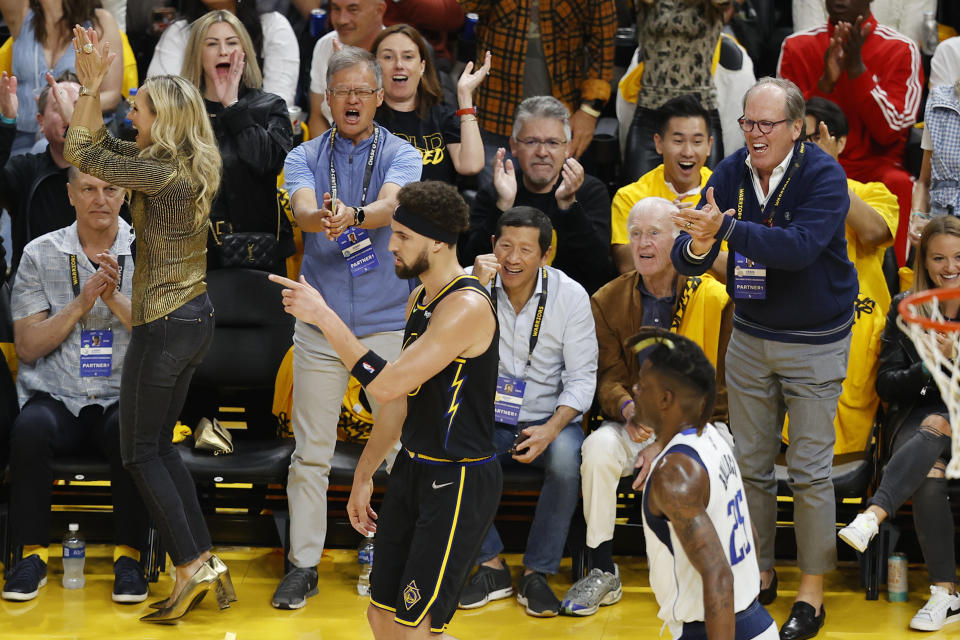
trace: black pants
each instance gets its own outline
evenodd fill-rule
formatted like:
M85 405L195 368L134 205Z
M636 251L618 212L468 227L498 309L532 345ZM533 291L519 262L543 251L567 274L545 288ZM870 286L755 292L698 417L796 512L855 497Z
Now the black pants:
M93 454L105 456L110 462L110 475L114 512L114 543L142 549L146 547L147 516L145 507L121 461L118 429L119 409L116 403L105 409L98 405L85 406L76 417L62 403L45 393L39 393L27 402L13 424L11 439L10 477L11 481L11 518L14 545L47 545L51 537L50 526L51 489L53 480L52 462L56 456Z
M954 527L945 477L933 478L927 475L938 460L945 463L949 460L951 438L920 426L928 415L939 414L948 419L944 404L927 404L915 408L904 421L894 438L892 453L877 491L867 503L881 507L891 518L908 498L912 498L914 524L931 582L955 582L956 566L954 546Z
M162 318L133 328L121 378L120 421L121 449L124 466L129 470L175 565L183 565L195 559L213 546L197 497L195 483L172 442L172 433L181 411L193 373L204 357L212 340L214 327L214 311L207 295L203 293Z
M662 156L657 153L653 135L660 133L658 111L637 106L627 137L623 168L623 181L627 184L634 182L642 176L662 163ZM711 151L705 165L712 169L723 159L724 155L720 117L717 109L709 110L710 117L709 128L714 140Z

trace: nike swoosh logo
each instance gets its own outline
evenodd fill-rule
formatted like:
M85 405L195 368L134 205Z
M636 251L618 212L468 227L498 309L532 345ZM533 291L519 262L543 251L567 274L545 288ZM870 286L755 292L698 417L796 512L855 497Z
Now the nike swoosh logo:
M434 490L443 488L449 486L453 484L453 482L450 482L438 485L435 481L433 481L432 486Z

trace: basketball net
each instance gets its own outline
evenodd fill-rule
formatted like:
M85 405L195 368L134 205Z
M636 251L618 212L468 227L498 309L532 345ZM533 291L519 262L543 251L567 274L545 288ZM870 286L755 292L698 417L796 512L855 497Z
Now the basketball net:
M956 354L960 353L960 323L944 318L939 303L947 299L960 298L960 289L931 289L908 296L899 303L897 324L911 339L927 370L936 383L942 400L947 407L952 434L951 459L946 470L947 478L954 479L960 477L960 370ZM946 336L953 345L953 359L946 356L941 349L937 336Z

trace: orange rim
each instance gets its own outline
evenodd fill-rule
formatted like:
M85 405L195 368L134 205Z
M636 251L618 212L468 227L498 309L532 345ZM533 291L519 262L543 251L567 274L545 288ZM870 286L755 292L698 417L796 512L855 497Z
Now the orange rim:
M905 322L916 324L928 329L933 329L945 332L960 332L960 322L946 320L940 321L918 315L913 312L910 305L919 305L936 300L940 302L947 300L960 298L960 288L937 288L915 293L904 298L898 305L898 313Z

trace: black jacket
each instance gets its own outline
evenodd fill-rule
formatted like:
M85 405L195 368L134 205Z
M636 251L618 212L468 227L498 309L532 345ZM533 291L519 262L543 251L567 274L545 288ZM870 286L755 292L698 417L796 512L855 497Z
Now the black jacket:
M886 442L892 444L900 427L916 405L922 401L926 404L936 402L940 397L939 389L933 378L925 369L922 361L910 337L901 330L896 321L899 316L897 308L900 301L911 292L905 292L897 295L891 303L881 341L881 349L876 386L878 396L889 405L885 422Z
M68 199L66 190L67 170L57 167L48 149L42 153L17 155L11 158L10 154L16 132L16 125L0 124L0 166L4 167L0 173L0 208L8 210L11 220L12 244L11 274L16 270L24 247L29 241L46 233L72 224L76 217L75 212ZM0 261L5 254L0 244ZM0 283L5 269L0 268Z
M217 221L228 221L234 232L262 231L276 233L278 220L277 193L277 176L282 171L286 155L293 145L292 128L285 101L278 96L255 89L243 91L237 103L225 109L219 103L205 102L223 160L221 187L212 205L210 216L215 225ZM284 251L281 245L281 252L288 256L292 251ZM288 248L292 250L292 239Z
M575 204L567 211L560 210L555 197L556 185L549 193L541 194L532 193L525 188L519 168L516 172L518 185L514 206L531 206L540 210L550 218L556 233L557 247L552 266L561 270L580 284L591 294L617 276L610 257L610 197L604 184L593 176L585 175L584 182L577 192ZM472 265L477 256L492 252L490 238L495 232L497 220L503 212L496 207L497 196L494 186L490 184L479 190L472 207L467 241L460 254L461 264Z

